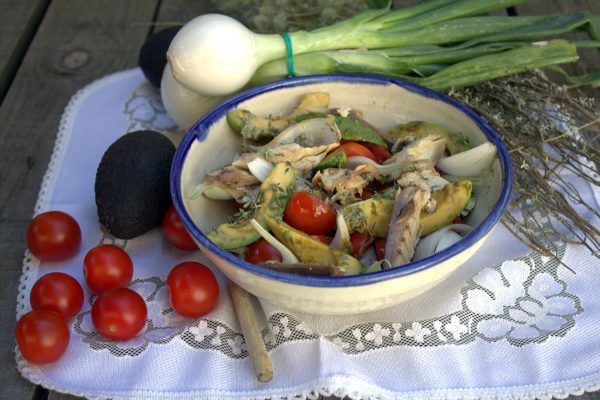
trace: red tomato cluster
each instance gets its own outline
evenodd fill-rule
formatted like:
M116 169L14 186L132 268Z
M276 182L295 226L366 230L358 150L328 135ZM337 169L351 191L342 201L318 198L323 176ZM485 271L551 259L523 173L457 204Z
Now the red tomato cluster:
M133 276L133 260L123 249L113 245L98 245L87 252L83 264L83 274L87 285L97 296L92 305L91 316L93 324L99 333L112 340L126 340L135 336L144 328L147 318L147 307L143 297L127 287ZM67 321L79 313L84 302L84 292L78 281L69 275L59 272L52 272L43 276L33 285L30 295L31 311L20 318L13 333L23 357L34 364L46 364L58 360L67 349L70 338L70 333ZM219 288L216 278L210 269L200 263L188 262L175 266L167 278L169 297L173 308L184 316L195 317L206 314L215 306L218 299ZM27 245L32 254L41 260L54 262L66 260L76 254L81 244L81 231L77 222L68 214L58 211L50 211L34 217L27 231ZM186 250L198 249L172 207L163 218L163 230L166 240L175 247Z

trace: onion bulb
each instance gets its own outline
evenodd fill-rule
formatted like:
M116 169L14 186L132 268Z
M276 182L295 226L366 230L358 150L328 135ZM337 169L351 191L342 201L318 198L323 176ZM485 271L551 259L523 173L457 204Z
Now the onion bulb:
M189 90L181 85L174 79L169 65L167 64L163 72L161 84L161 96L165 109L170 117L181 129L186 130L190 128L196 121L212 108L225 100L225 97L217 96L207 96Z

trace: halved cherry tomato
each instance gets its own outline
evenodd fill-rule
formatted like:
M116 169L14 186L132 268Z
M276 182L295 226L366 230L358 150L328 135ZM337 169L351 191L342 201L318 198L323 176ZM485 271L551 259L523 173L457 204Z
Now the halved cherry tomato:
M43 276L35 282L30 293L30 301L31 305L34 310L47 310L56 312L66 320L68 320L75 316L81 309L84 299L84 294L81 286L78 281L69 275L59 272L53 272Z
M75 219L68 214L60 211L49 211L38 215L31 221L27 230L26 238L28 247L32 254L41 260L46 261L62 261L75 255L80 247L81 239L81 231L79 226Z
M214 275L210 269L204 265L196 262L185 262L175 266L170 272L167 278L167 283L170 302L174 310L183 315L189 317L198 317L206 314L212 310L218 301L219 293L219 285Z
M257 264L261 262L270 261L275 261L282 262L282 256L280 252L273 246L267 241L263 238L261 238L256 241L248 246L245 253L245 260L251 263Z
M171 207L167 212L164 217L162 224L164 234L167 241L177 248L184 250L194 250L199 249L186 229L183 223L173 207Z
M359 256L361 248L369 241L371 236L367 234L360 232L353 232L350 236L350 240L353 249L351 255L354 256Z
M114 245L105 244L93 248L85 255L83 271L86 282L91 290L95 293L101 293L114 288L127 286L131 281L133 274L133 263L129 255L122 249Z
M331 207L317 197L307 192L295 192L287 203L284 214L284 221L291 226L304 232L310 235L323 235L335 229L336 225L336 216Z
M392 153L388 151L389 150L385 147L377 144L366 142L361 143L366 147L372 152L375 157L375 161L376 161L381 164L382 163L386 160L392 157Z
M143 298L136 292L128 288L118 287L105 292L99 295L93 303L91 313L92 322L97 331L104 336L113 340L126 340L131 338L138 334L146 324L147 316L147 307Z
M340 146L345 153L347 157L351 157L356 156L366 157L376 162L376 156L366 147L358 143L354 142L345 142Z
M374 243L375 247L375 251L376 257L378 261L384 259L385 255L385 248L387 240L385 239L376 239Z
M34 310L20 317L13 332L22 355L25 359L34 364L46 364L51 363L59 359L66 350L70 339L70 334L68 326L64 318L52 311L46 310Z

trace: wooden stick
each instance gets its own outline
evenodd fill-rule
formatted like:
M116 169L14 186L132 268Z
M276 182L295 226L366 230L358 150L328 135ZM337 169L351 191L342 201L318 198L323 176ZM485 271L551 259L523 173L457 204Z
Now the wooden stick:
M257 379L261 382L267 382L271 380L273 376L272 364L266 349L259 327L252 300L252 295L230 280L229 285L229 290L232 300L242 331L250 358L256 373Z

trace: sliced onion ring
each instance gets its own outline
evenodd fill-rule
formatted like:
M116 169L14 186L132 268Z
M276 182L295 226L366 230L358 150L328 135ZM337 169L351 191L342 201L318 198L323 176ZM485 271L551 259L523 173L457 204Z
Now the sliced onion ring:
M251 161L247 163L248 170L261 182L265 182L264 181L273 169L273 165L261 157L256 157Z
M478 176L485 170L490 167L496 154L496 146L489 142L487 142L463 152L442 159L437 163L437 167L446 173L459 176Z
M413 258L413 262L430 256L441 250L438 250L438 246L444 235L450 230L455 232L464 233L470 232L474 229L472 226L464 224L453 224L442 228L428 235L420 240L415 248L415 252Z

